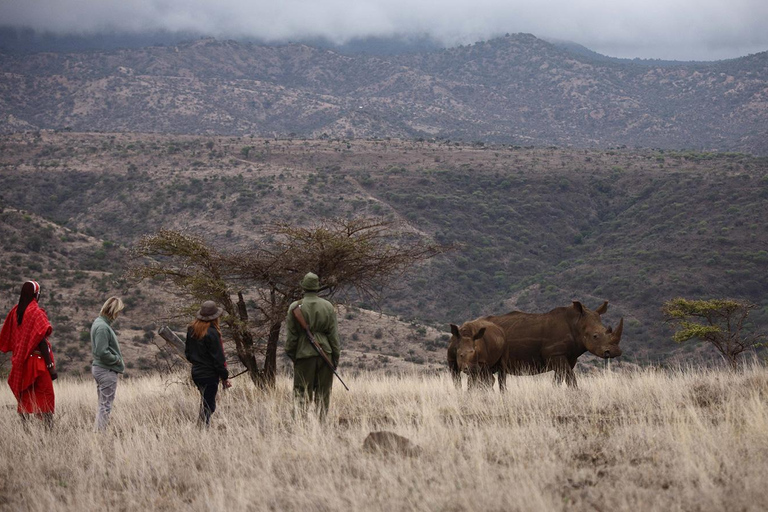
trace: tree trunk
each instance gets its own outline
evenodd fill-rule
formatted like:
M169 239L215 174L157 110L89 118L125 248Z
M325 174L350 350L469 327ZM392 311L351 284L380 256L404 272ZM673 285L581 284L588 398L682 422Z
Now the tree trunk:
M280 331L283 321L283 312L280 306L282 301L279 301L277 291L274 283L270 283L271 287L270 294L270 312L271 322L267 342L263 374L263 379L265 387L274 388L276 381L276 371L277 347Z
M241 361L246 367L248 371L248 374L254 384L258 387L264 387L263 378L263 374L259 368L258 362L253 354L253 341L252 336L249 332L241 333L244 339L243 347L247 347L242 353L238 349L238 356Z
M277 347L282 321L278 321L273 323L270 327L263 373L264 380L266 387L274 388L276 380L276 361Z
M254 343L252 334L248 330L247 326L248 316L246 306L242 292L238 292L238 296L237 311L242 327L233 330L238 357L247 369L252 382L258 387L264 387L265 385L263 372L259 369L257 361L254 354Z

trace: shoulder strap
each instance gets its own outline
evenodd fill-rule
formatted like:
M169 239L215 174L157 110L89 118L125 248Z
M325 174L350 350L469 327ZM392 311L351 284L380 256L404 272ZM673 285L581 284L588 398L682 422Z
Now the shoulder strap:
M298 308L300 313L304 319L306 325L310 332L313 332L309 317L308 315L304 315L304 311L301 307L303 304L303 299L300 299L297 304L296 308Z

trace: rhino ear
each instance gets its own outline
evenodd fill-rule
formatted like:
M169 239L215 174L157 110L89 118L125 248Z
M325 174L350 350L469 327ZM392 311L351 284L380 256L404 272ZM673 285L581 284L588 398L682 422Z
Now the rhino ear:
M473 340L477 340L483 337L486 330L486 329L487 328L483 327L473 336Z
M458 326L454 324L450 324L451 331L452 335L458 338L460 338L459 330Z
M603 314L607 311L608 307L608 301L604 301L604 303L599 307L595 310L598 314L598 315L602 315Z
M580 301L573 301L573 306L574 308L580 315L584 315L584 308Z

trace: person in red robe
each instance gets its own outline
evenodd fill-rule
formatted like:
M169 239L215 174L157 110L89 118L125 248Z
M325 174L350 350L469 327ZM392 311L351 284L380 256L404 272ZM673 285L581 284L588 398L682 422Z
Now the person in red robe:
M41 286L33 280L23 283L18 304L10 310L0 331L0 352L12 352L11 367L8 383L18 403L17 412L25 419L31 414L45 421L48 426L52 425L55 402L53 383L57 376L53 355L50 344L47 339L52 333L52 328L45 311L37 305Z

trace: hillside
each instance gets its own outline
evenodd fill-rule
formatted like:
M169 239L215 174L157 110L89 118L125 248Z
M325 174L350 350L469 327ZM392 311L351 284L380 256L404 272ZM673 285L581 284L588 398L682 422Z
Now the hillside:
M127 248L142 235L166 227L201 233L223 247L258 243L265 225L278 220L304 224L311 219L373 214L402 221L403 227L443 243L456 243L459 249L415 269L387 290L382 315L367 313L375 305L358 303L341 315L348 354L371 354L346 361L351 367L386 369L378 355L388 357L389 369L442 362L448 324L510 310L545 311L577 299L594 308L606 299L612 304L605 320L612 325L625 316L624 360L642 363L667 358L712 357L706 346L674 344L660 314L661 303L676 296L741 298L761 305L753 320L763 326L768 319L768 237L763 220L768 216L768 160L735 153L724 154L621 149L605 151L393 140L292 140L222 137L38 132L0 137L0 186L4 208L2 228L9 248L3 257L3 304L10 308L21 280L37 276L64 310L74 328L62 334L65 344L77 344L82 330L107 292L129 296L134 311L124 325L138 345L147 345L172 296L148 282L139 289L119 278Z
M58 129L168 133L365 138L369 137L432 138L545 146L608 147L618 146L729 151L768 155L768 52L728 61L683 64L619 62L576 53L523 33L461 47L402 55L346 55L302 44L270 46L204 39L172 46L76 53L0 54L0 130L4 132L40 129Z
M114 325L120 339L129 377L149 371L184 367L184 363L172 351L161 352L156 345L164 342L155 334L161 325L170 325L180 333L184 332L186 319L176 317L175 308L180 301L168 291L150 283L136 283L122 278L128 251L111 241L102 241L75 229L58 225L30 212L4 208L0 212L0 235L4 242L4 254L0 261L0 310L3 315L17 302L21 282L30 279L38 280L42 288L40 303L48 314L55 331L51 339L59 372L66 375L88 374L90 370L91 352L89 328L105 299L111 295L121 296L127 309ZM353 306L339 306L339 333L345 341L341 367L346 374L369 370L391 373L415 371L427 372L440 369L444 364L448 335L430 326ZM10 370L10 354L0 354L0 376ZM239 371L239 363L227 344L229 362L234 371ZM282 356L278 367L287 368L289 361Z
M121 324L125 355L130 370L147 370L156 366L155 351L150 344L152 337L146 333L153 331L154 326L147 313L161 304L145 294L149 290L142 286L126 286L125 282L117 277L125 260L125 251L109 241L102 241L81 232L58 225L29 212L3 208L0 214L0 235L5 245L0 265L0 314L5 315L17 301L21 283L29 279L37 280L41 285L41 306L47 311L54 330L52 341L59 370L64 373L81 373L90 362L91 345L89 333L90 324L98 314L99 309L109 294L120 294L129 309L138 307L145 317L135 316L131 325ZM9 354L0 354L0 373L9 369Z
M4 256L0 261L0 310L4 315L17 302L20 285L24 280L35 279L42 285L41 306L47 311L54 329L52 341L59 371L63 374L88 374L91 360L89 328L105 299L111 295L119 295L128 307L115 324L130 377L147 371L183 367L184 363L171 352L161 352L156 345L164 342L155 334L161 325L170 325L183 334L185 319L176 318L175 310L178 300L167 291L147 283L137 283L123 279L122 274L126 260L126 251L110 241L100 241L75 229L63 227L24 211L5 209L0 213L0 235L4 241ZM392 373L414 371L435 371L443 366L449 335L430 326L351 306L339 306L339 333L345 341L341 368L348 374L368 370ZM0 354L0 376L10 369L9 354ZM230 364L235 371L239 371L239 363L227 344ZM287 368L289 361L283 356L279 362L279 368Z

